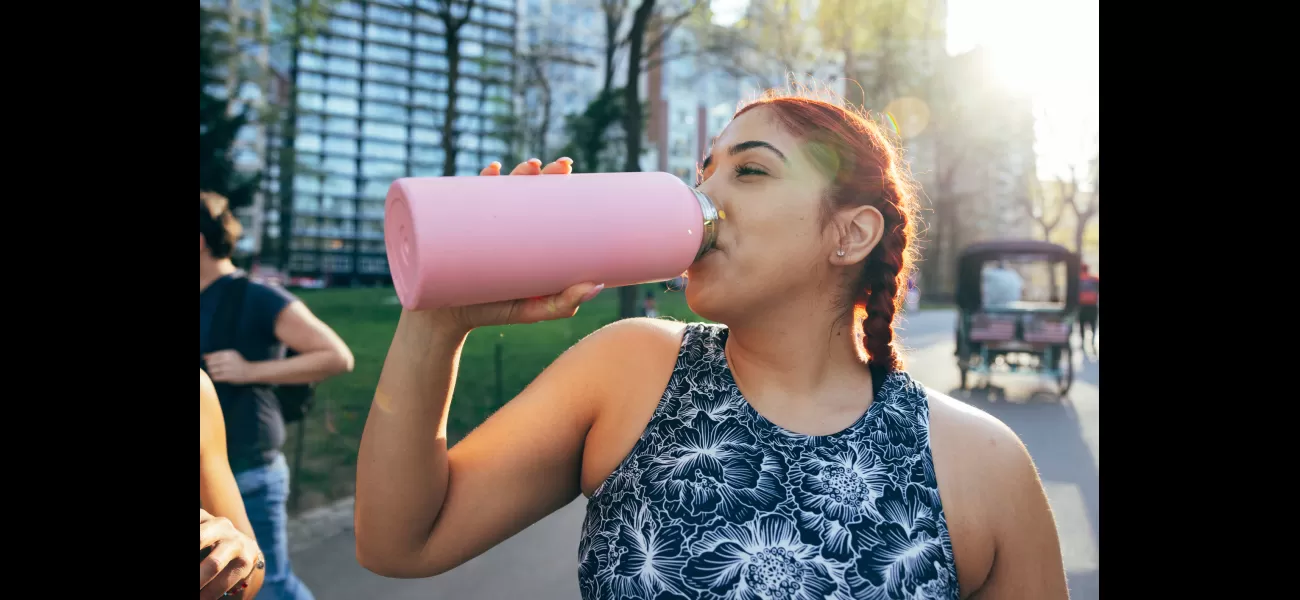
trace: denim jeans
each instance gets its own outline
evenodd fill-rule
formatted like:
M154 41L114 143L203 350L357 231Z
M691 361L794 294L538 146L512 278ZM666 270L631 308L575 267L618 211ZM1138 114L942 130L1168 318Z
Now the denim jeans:
M313 593L292 573L289 556L287 533L287 501L289 493L289 470L283 454L270 464L236 473L236 481L259 546L265 556L266 568L263 586L258 596L259 600L314 600Z

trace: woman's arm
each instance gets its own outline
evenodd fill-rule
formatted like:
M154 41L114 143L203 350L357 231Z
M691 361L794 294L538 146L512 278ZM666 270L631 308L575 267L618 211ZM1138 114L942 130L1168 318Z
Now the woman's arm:
M228 519L238 531L246 537L254 552L253 561L257 558L255 533L247 516L243 502L226 453L226 437L222 412L213 384L207 375L201 369L200 374L200 504L212 516ZM253 568L251 576L246 579L248 587L235 597L252 599L261 588L265 568ZM201 545L205 542L201 534Z
M1000 507L992 521L995 552L991 570L985 583L973 597L982 600L1029 598L1048 600L1069 600L1068 587L1056 524L1037 470L1026 448L1013 431L999 422L991 422L987 434L992 443L987 446L987 493L1000 499Z
M275 320L274 336L298 354L292 357L249 362L235 349L221 350L204 356L213 381L241 384L256 383L279 385L306 384L315 383L343 372L350 372L354 366L354 357L347 345L329 326L316 317L304 303L295 299L280 310Z
M359 456L355 517L358 561L369 570L389 577L425 577L445 572L476 556L572 501L580 492L580 476L585 439L604 401L615 391L637 393L626 388L647 354L661 349L669 328L638 320L620 321L592 334L564 353L523 391L449 451L447 447L446 420L465 331L441 324L428 314L404 312L388 354L366 425Z

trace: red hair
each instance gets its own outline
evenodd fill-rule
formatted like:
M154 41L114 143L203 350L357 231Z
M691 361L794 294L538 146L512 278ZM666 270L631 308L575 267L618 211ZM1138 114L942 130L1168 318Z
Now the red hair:
M879 242L866 259L852 289L855 327L860 323L864 350L870 365L891 370L902 369L902 364L894 339L893 324L906 297L899 292L912 268L914 250L911 243L916 233L917 205L912 184L897 148L869 115L818 99L770 93L741 107L732 118L758 107L769 107L783 127L806 142L805 152L830 181L823 221L828 221L835 209L864 205L875 207L884 218L884 232Z

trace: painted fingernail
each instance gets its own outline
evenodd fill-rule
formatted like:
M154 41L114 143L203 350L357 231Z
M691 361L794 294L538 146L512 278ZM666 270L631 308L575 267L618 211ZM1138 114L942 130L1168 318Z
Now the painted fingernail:
M596 286L582 297L579 302L582 303L589 301L598 295L606 287L603 283Z
M537 158L530 158L527 162L535 164L539 166L543 163L542 162L541 160Z
M562 162L573 163L573 159L572 159L568 157L561 157L555 162Z
M500 169L502 165L501 164L501 163L497 161L494 161L489 164L488 168Z

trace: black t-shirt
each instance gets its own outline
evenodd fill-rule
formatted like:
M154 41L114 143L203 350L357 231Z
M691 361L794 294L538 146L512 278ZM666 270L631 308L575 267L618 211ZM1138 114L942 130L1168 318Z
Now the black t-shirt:
M267 386L237 386L221 383L214 383L223 412L227 439L227 451L233 470L237 472L264 465L275 459L285 440L285 426L278 402ZM279 358L283 345L275 336L275 323L280 313L297 298L282 288L249 280L240 316L234 335L236 349L249 363ZM233 279L231 274L218 279L200 293L200 368L206 370L202 355L223 349L212 347L212 325L215 313Z

